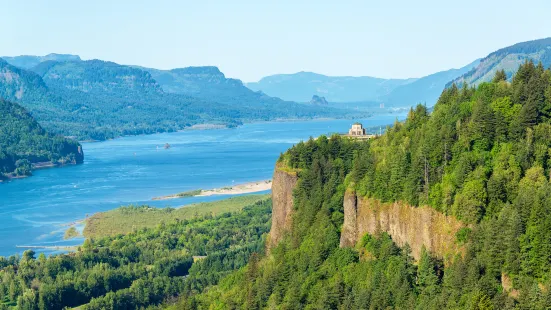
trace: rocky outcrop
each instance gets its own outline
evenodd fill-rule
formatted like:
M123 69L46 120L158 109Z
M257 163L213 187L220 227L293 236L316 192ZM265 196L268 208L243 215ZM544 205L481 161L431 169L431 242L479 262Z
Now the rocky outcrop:
M327 106L328 104L327 99L326 101L325 97L321 97L316 95L313 95L313 96L309 103L313 105L322 105Z
M383 232L388 233L396 244L401 247L409 244L413 256L417 261L420 257L423 246L436 257L443 259L451 258L459 253L464 253L464 247L456 243L456 234L465 224L451 216L447 216L429 207L413 207L401 202L383 203L375 199L370 198L358 197L354 191L349 190L345 193L344 202L344 222L340 242L341 247L355 246L359 239L366 234L377 234Z
M355 245L358 240L357 217L357 197L353 191L348 190L345 194L343 203L344 211L344 222L341 233L340 246L343 247L351 247Z
M284 234L291 226L293 207L293 192L296 186L298 179L296 173L289 172L284 170L277 165L273 175L272 188L272 224L267 246L268 249L277 245L282 238Z

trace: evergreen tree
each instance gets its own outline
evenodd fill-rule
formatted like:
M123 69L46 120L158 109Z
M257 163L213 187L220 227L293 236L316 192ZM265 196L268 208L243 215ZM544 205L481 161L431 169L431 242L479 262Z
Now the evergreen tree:
M494 77L492 81L493 83L497 83L501 81L505 81L507 80L507 76L504 70L505 69L500 69L502 70L497 70Z

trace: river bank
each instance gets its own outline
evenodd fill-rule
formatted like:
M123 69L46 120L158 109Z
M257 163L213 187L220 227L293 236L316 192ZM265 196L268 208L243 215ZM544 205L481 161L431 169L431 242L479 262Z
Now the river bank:
M86 238L99 238L107 236L112 236L120 234L125 234L145 228L153 228L162 223L167 223L178 220L188 220L205 215L211 215L215 216L223 213L239 211L245 207L270 198L270 194L253 194L249 195L237 196L211 202L204 202L187 205L176 208L158 208L146 206L130 206L122 207L104 212L99 212L87 218L83 223L83 228L81 235Z
M132 205L147 205L158 208L163 208L219 200L226 195L198 196L177 199L152 201L152 197L169 195L192 189L204 189L221 188L234 184L242 184L256 180L266 180L272 177L274 164L281 153L300 141L324 134L349 130L352 120L317 120L293 122L267 122L248 124L231 129L207 130L190 130L178 132L126 137L95 143L82 144L86 158L83 164L66 166L61 169L40 169L33 172L33 177L0 184L0 226L0 255L5 256L23 252L14 245L70 246L82 244L83 238L64 240L64 234L69 227L59 227L64 223L71 223L90 215ZM396 115L389 115L355 120L367 127L390 124L394 122ZM163 145L170 142L171 149L157 150L156 145ZM48 248L35 252L56 253Z
M265 180L261 181L252 182L225 187L207 190L200 189L178 193L178 194L169 195L157 197L152 198L152 200L165 200L182 198L187 197L206 197L216 195L231 195L248 194L265 191L271 189L272 181L270 180Z

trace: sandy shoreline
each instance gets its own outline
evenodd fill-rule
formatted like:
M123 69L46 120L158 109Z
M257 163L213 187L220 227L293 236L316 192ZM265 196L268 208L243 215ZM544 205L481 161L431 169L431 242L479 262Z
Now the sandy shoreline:
M151 200L161 200L174 199L186 197L201 197L217 195L229 195L246 194L259 192L263 191L270 190L272 185L272 180L264 180L262 181L258 181L241 184L239 184L221 188L206 190L201 189L177 194L164 196L160 197L155 197Z

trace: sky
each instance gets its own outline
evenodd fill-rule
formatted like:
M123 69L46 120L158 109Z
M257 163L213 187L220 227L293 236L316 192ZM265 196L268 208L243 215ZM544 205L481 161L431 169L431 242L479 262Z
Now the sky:
M517 43L551 36L551 1L545 0L500 1L488 0L437 1L433 0L376 1L334 0L282 0L276 1L258 0L244 1L236 0L214 1L204 0L186 1L96 0L92 1L38 0L0 0L0 55L5 56L63 53L78 54L84 59L98 59L162 69L192 66L215 65L227 76L249 82L256 81L267 75L308 71L329 75L348 76L372 76L386 78L400 78L419 77L451 68L459 68L500 48Z

